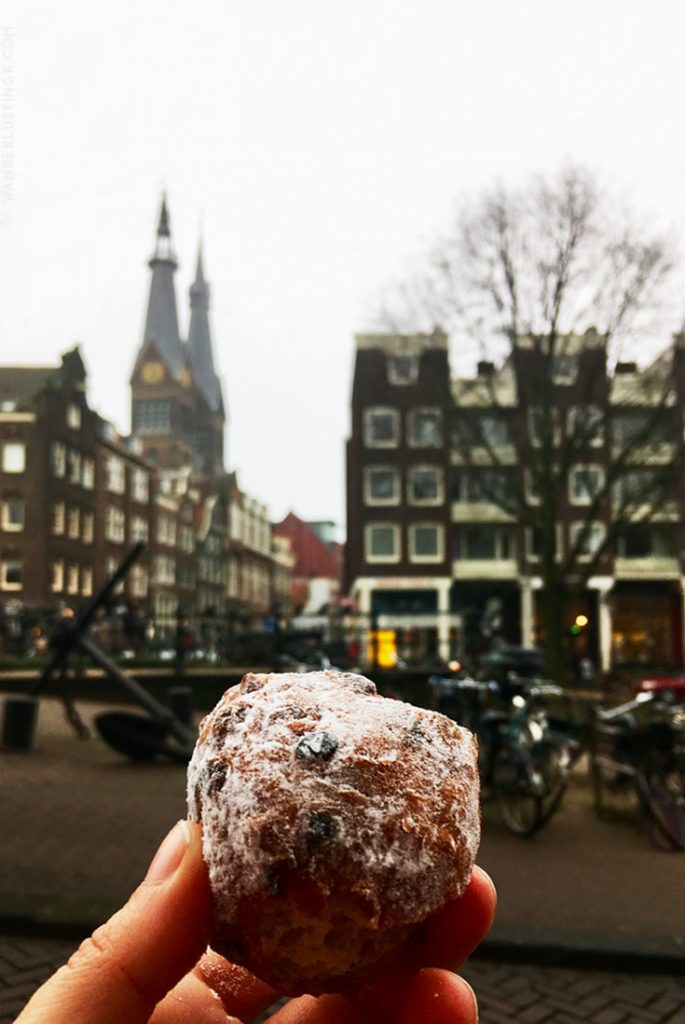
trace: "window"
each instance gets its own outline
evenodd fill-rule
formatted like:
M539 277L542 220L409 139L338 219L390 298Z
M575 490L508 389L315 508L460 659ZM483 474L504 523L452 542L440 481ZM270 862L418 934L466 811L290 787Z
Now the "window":
M618 413L614 415L612 423L612 439L614 444L629 448L635 445L649 446L668 442L672 440L669 429L670 423L665 422L662 410L655 411L643 412Z
M400 497L400 489L399 472L392 467L376 466L366 467L364 474L364 493L366 505L395 505L399 503Z
M364 413L364 439L367 447L396 447L399 442L399 414L396 409L376 407L367 409Z
M155 559L155 579L157 583L164 584L169 584L173 585L175 582L175 559L166 555L158 555Z
M9 532L18 532L23 530L25 522L25 503L21 498L10 497L0 502L1 514L0 522L3 530Z
M68 595L75 595L79 593L79 569L78 565L72 563L67 566L67 573L66 590Z
M67 518L67 536L71 539L78 539L80 532L80 511L78 507L73 506L68 509Z
M93 572L92 568L88 566L89 567L83 567L81 571L81 592L84 597L88 597L92 595L93 585Z
M157 522L157 541L166 545L173 546L176 540L176 524L174 519L165 515L160 515Z
M67 407L66 420L68 426L72 429L76 430L80 429L82 420L81 411L80 407L75 403L69 403Z
M134 403L134 422L135 432L142 435L152 435L167 434L171 432L171 409L169 400L141 400Z
M51 466L52 472L55 477L62 478L66 475L66 448L64 444L60 442L53 442L51 449Z
M591 465L576 466L571 469L569 479L569 499L572 504L579 505L590 505L598 497L604 485L604 471L601 466Z
M675 556L675 538L671 528L646 524L634 524L625 528L617 542L617 555L622 558L671 557Z
M511 529L493 526L468 526L463 528L458 535L458 547L457 556L465 560L508 560L513 558L513 535Z
M22 589L23 577L23 564L21 560L9 558L0 560L0 590L7 591L17 591Z
M93 459L85 457L82 462L82 485L84 489L91 490L94 488L95 468Z
M366 558L368 562L390 563L400 561L400 530L397 524L376 523L367 525L365 529L365 546Z
M134 469L132 477L132 496L134 501L141 503L147 503L149 498L149 478L147 473L141 469Z
M134 597L142 598L147 597L148 589L148 577L146 569L142 566L138 565L134 565L131 571L131 592Z
M62 559L51 563L51 567L50 588L53 593L61 593L64 588L64 563Z
M51 528L52 535L59 536L64 535L65 525L65 507L64 502L57 502L52 505Z
M430 523L414 524L409 527L409 555L411 560L417 562L441 562L444 557L443 527L439 525Z
M438 408L424 408L411 410L408 416L408 444L413 447L436 447L442 445L442 411Z
M653 469L637 469L624 472L615 483L615 492L621 503L626 505L643 504L650 504L659 498L666 489L666 481L663 474Z
M125 539L125 515L123 510L114 506L107 506L105 517L105 538L109 541L116 543L122 543Z
M507 445L511 443L511 433L509 424L504 417L496 415L481 416L478 422L479 433L483 444L489 447L497 447Z
M67 453L68 479L72 484L79 484L81 481L81 454L77 451L69 449Z
M606 528L604 524L599 522L577 522L570 525L570 536L571 544L579 561L588 560L595 556L603 544L606 538Z
M24 473L26 462L26 447L24 443L12 442L4 443L2 454L2 468L5 473Z
M506 470L494 469L472 469L456 470L453 479L453 500L458 503L494 503L504 505L511 503L514 496L514 482L512 473Z
M543 556L543 547L544 537L542 527L533 527L526 530L527 538L528 558L535 561ZM557 525L554 531L554 554L556 560L559 557L561 549L561 527Z
M410 503L420 505L440 505L444 499L444 491L443 472L441 468L428 466L416 466L409 469L408 476L408 499Z
M578 371L578 357L574 354L556 354L551 357L551 375L553 384L558 385L569 385L574 383L576 379Z
M541 447L546 444L558 445L560 437L560 427L559 410L555 407L548 406L544 407L538 407L528 408L528 431L531 444L537 447Z
M388 379L391 384L398 385L407 385L415 383L418 379L419 369L419 359L418 355L403 355L401 356L389 356L387 361L388 371Z
M139 516L133 516L131 520L130 531L131 529L131 542L147 542L149 533L148 523L147 520Z
M82 517L82 541L88 544L93 542L94 530L94 517L93 513L84 513Z
M193 552L194 548L194 535L192 529L186 526L181 526L179 533L179 546L182 552L189 554Z
M106 488L109 492L117 494L123 494L125 490L125 465L124 460L114 455L109 455L106 461Z
M567 420L567 436L576 447L586 445L601 447L604 442L604 415L602 410L599 406L589 405L584 407L574 406L569 408Z

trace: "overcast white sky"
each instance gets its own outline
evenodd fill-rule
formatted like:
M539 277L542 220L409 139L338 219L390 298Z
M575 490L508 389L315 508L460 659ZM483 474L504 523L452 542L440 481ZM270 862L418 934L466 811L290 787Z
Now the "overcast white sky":
M507 0L345 0L194 0L121 0L107 5L77 0L4 0L1 18L0 363L53 362L78 340L89 370L91 402L123 430L128 429L128 377L141 336L160 191L166 187L180 268L176 278L182 331L187 328L187 297L201 223L211 289L215 351L229 409L228 456L244 487L267 503L274 519L291 508L306 518L344 518L344 458L354 334L367 328L374 295L405 268L460 193L556 166L567 158L586 163L630 193L647 215L682 235L685 227L685 138L683 109L685 8L678 2Z

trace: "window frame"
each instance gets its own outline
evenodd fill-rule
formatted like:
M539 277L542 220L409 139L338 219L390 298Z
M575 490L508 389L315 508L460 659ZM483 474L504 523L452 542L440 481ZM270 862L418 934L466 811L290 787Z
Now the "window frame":
M21 557L7 556L0 559L0 591L7 592L18 592L23 589L24 581L23 577L24 573L24 561ZM10 565L19 567L19 582L13 583L9 583L7 578L8 570Z
M376 521L371 523L367 523L364 528L364 549L365 561L370 564L398 564L401 560L401 529L399 524L395 522ZM390 529L394 538L393 553L389 555L377 555L372 552L371 538L375 529Z
M26 469L27 459L27 444L23 441L5 441L2 445L2 459L0 467L5 474L10 475L19 475L24 473ZM8 452L14 450L21 455L18 461L19 469L11 464L11 457L8 464Z
M9 495L3 498L0 502L0 527L4 532L19 533L25 529L26 523L26 501L20 496ZM12 504L19 506L21 510L21 519L19 523L16 523L11 520L9 514L9 509Z
M391 406L368 406L363 413L363 438L365 447L375 449L386 449L399 447L400 441L400 413L398 409ZM384 441L373 440L371 436L372 432L371 424L375 415L388 415L392 418L393 424L393 439Z
M605 467L598 463L576 463L570 467L568 477L568 496L569 504L576 507L587 507L593 504L606 484L606 472ZM597 473L598 479L598 486L596 491L586 497L582 496L578 497L575 493L574 482L576 474L582 472L587 473L588 471Z
M407 412L407 422L406 426L407 436L407 446L413 449L438 449L442 447L444 438L444 418L442 406L430 405L414 407ZM414 435L416 421L417 417L426 414L435 415L438 425L438 431L436 440L428 442L416 439Z
M396 466L376 464L364 466L364 481L363 485L364 503L369 506L396 506L400 504L401 498L401 479L399 470ZM373 474L378 472L386 472L392 474L393 482L393 495L389 498L378 498L373 496L371 481Z
M485 561L489 562L502 561L510 562L515 559L515 535L513 527L499 524L483 523L464 524L459 527L460 533L460 553L457 561L474 562ZM476 529L491 532L495 540L493 556L475 556L465 553L468 546L466 542L467 532ZM508 552L504 553L503 539L506 535L508 543Z
M432 564L438 564L443 562L445 558L445 549L444 524L433 521L423 521L408 525L408 558L411 563ZM434 529L436 538L436 553L432 555L418 554L416 550L416 535L418 530Z
M593 533L598 527L601 532L601 538L598 545L598 549L605 542L607 535L607 530L606 523L600 520L584 520L580 521L572 521L569 526L569 537L571 550L575 549L578 542L578 535L585 529L590 528ZM592 550L586 553L579 549L576 554L577 561L582 562L590 562L597 554L597 550Z
M407 501L409 505L420 507L436 507L444 504L445 496L445 477L443 467L433 464L419 464L408 467L407 472L407 481L406 485ZM415 474L433 472L436 476L436 497L425 499L417 498L414 492L414 487L413 478Z

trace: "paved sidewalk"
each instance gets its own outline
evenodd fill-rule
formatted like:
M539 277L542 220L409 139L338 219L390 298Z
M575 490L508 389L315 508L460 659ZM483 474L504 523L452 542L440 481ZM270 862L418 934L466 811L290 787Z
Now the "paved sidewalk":
M685 1024L685 980L656 975L624 974L496 963L483 960L472 960L463 972L478 994L481 1024L580 1024ZM6 938L0 937L0 1024L10 1024L33 992L73 951L74 943Z

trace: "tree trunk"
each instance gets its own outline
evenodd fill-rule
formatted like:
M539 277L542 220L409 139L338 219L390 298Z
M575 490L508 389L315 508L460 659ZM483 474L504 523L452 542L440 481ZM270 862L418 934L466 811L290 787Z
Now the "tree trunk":
M542 622L544 635L544 667L545 675L550 679L560 684L563 682L565 672L564 649L564 614L567 598L566 589L562 580L546 582L540 593L541 603Z

